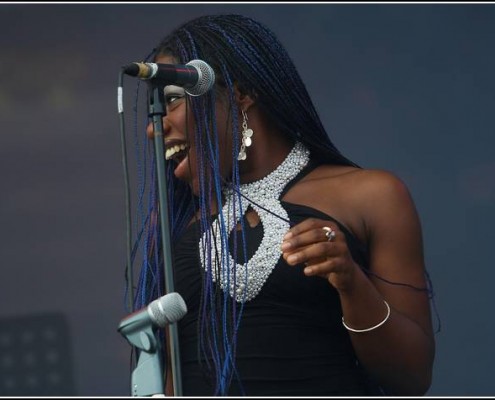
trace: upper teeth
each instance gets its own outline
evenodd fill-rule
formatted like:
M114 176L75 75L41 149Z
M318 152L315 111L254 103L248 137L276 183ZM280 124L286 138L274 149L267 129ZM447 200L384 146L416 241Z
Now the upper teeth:
M169 148L165 151L165 159L168 160L175 154L182 150L184 150L186 149L186 145L184 144L180 144L182 145L176 145Z

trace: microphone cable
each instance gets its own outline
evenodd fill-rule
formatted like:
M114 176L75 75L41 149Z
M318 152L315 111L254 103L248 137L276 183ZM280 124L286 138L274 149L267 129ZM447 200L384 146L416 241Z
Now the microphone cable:
M117 100L121 145L121 158L124 180L125 202L126 238L126 258L125 279L126 285L124 298L127 298L127 308L128 313L134 313L134 289L133 285L134 279L132 255L134 252L132 248L132 234L131 197L130 184L126 141L125 124L123 101L123 90L124 72L122 67L118 77ZM132 383L132 371L136 368L138 356L138 349L132 345L129 357L129 366L130 370L129 377L129 387Z
M125 128L125 123L123 101L123 88L124 72L122 68L119 73L118 81L117 98L120 130L121 146L121 156L124 179L125 203L126 236L126 268L125 272L126 290L126 294L128 305L128 312L132 313L134 309L133 303L134 299L133 276L133 269L131 252L132 242L131 199L129 179L129 172L128 167Z

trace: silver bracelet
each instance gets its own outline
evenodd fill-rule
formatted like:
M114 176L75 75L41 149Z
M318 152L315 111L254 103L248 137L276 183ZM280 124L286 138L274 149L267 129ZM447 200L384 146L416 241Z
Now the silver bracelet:
M383 300L387 308L387 314L383 321L382 321L376 325L369 328L363 329L356 329L352 328L345 324L344 317L342 317L342 323L345 328L350 331L358 333L366 332L371 331L381 326L382 325L389 319L391 311L389 304L384 300Z

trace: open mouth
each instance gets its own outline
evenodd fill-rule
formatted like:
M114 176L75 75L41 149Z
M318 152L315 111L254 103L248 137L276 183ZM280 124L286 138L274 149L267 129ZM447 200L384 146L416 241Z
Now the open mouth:
M172 142L166 143L165 158L167 160L172 160L178 164L185 159L187 155L189 150L189 146L184 142L174 141Z

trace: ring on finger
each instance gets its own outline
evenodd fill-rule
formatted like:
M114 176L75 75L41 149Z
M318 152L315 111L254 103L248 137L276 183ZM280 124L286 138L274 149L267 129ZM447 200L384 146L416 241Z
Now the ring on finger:
M326 227L321 228L325 231L325 235L327 239L327 241L331 241L335 238L336 234L336 233L332 228L328 227L324 226Z

